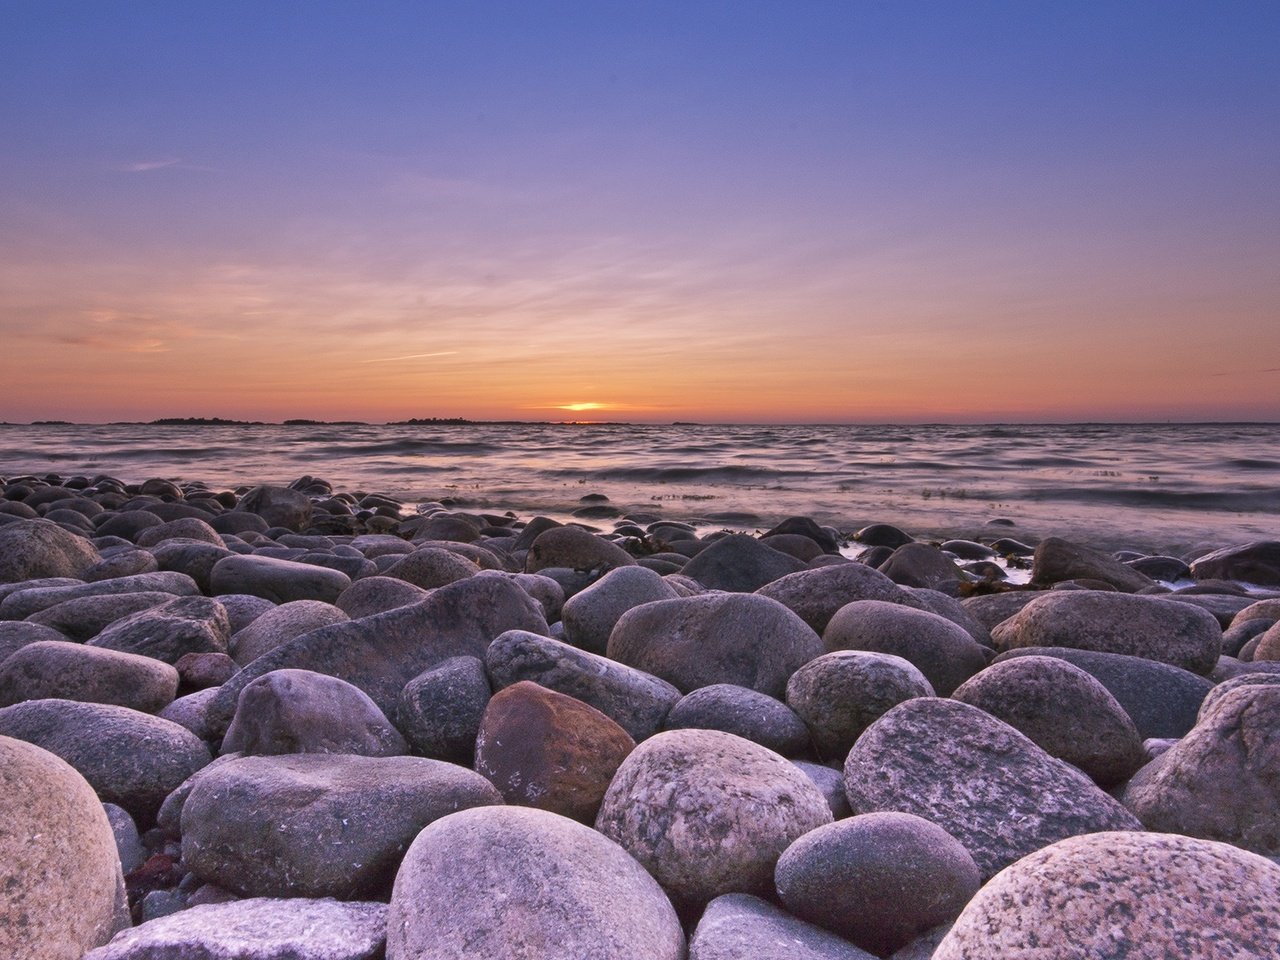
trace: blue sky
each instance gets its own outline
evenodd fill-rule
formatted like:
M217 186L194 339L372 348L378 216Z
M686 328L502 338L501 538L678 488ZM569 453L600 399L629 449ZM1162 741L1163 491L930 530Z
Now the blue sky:
M160 416L512 416L588 403L634 419L1280 419L1280 130L1280 5L1269 3L226 3L36 3L0 2L0 329L11 344L13 390L0 419Z

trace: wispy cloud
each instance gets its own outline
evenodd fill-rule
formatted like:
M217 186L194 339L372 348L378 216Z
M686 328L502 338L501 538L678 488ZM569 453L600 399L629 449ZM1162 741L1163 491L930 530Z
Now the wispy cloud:
M365 363L387 362L456 355L457 351L442 351L440 352L435 352L392 357L367 359L359 362Z
M218 172L214 168L185 161L181 158L171 157L167 157L120 164L114 168L117 172L130 173L147 173L167 169L176 169L189 171L212 172Z

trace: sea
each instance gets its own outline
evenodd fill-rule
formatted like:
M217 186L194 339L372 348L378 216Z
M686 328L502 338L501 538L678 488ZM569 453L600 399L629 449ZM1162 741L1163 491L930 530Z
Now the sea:
M766 529L787 516L807 515L848 535L873 522L890 522L921 538L1060 535L1097 546L1188 557L1227 545L1280 537L1280 423L806 425L418 423L395 425L289 424L0 425L0 476L112 476L129 483L160 477L227 490L260 483L284 484L306 474L329 481L337 490L394 495L413 509L440 502L454 509L567 519L604 497L624 515L674 519L738 530Z

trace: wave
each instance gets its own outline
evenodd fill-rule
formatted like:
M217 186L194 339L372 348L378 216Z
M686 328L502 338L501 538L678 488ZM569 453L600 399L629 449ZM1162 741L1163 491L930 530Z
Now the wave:
M1202 491L1159 489L1043 487L1030 489L1019 494L1011 492L1005 494L1008 498L1041 501L1059 501L1132 507L1241 512L1280 512L1280 491Z
M812 476L812 470L779 470L763 467L735 465L717 465L704 467L679 466L628 467L591 471L556 471L557 475L576 478L581 477L603 480L668 483L673 482L724 482L729 483L766 482L799 476Z
M1280 461L1272 460L1249 458L1226 459L1225 464L1230 467L1238 469L1249 470L1276 470L1280 469Z
M351 443L333 444L324 447L316 448L314 452L342 456L385 456L427 454L458 456L506 452L509 448L500 445L476 442L412 439L399 439L380 442L361 444Z

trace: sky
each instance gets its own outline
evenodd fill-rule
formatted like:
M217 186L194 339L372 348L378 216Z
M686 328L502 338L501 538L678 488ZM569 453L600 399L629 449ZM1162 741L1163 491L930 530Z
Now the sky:
M856 0L621 2L302 0L203 3L0 0L0 420L66 419L85 422L177 416L386 420L419 417L757 422L1280 420L1280 3L1260 2L860 2Z

